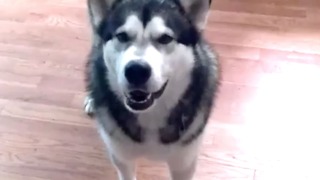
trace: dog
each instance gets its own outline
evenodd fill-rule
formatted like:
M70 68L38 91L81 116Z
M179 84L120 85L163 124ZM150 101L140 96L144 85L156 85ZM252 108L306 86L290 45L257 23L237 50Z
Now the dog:
M87 96L84 102L84 109L87 114L96 119L98 132L106 146L109 157L117 172L119 180L136 180L135 168L135 161L139 158L145 158L166 163L170 171L171 180L191 180L196 170L197 159L205 128L213 107L220 80L220 70L217 56L202 35L212 0L87 0L89 18L91 23L92 31L92 44L86 67L86 86Z

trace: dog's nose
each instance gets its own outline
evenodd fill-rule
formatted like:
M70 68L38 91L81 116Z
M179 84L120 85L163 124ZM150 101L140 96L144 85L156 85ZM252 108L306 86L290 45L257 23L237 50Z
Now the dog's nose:
M149 64L143 61L139 60L135 61L132 61L128 63L125 67L125 76L128 82L133 85L138 86L145 84L147 82L151 75L151 68Z

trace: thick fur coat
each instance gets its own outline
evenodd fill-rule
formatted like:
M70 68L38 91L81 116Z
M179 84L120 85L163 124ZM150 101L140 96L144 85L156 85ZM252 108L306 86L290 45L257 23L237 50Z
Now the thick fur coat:
M93 37L91 52L89 56L86 70L87 88L88 95L85 101L85 111L97 120L100 135L105 143L111 159L119 175L119 180L135 180L135 161L140 157L145 157L167 163L173 180L191 180L194 173L201 139L213 106L219 83L219 64L216 56L202 36L202 32L211 2L210 0L88 0L88 5Z

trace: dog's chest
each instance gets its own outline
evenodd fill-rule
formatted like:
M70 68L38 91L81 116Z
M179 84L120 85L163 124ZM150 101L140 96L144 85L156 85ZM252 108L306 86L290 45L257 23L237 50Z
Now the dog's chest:
M156 111L158 112L148 113L147 113L139 115L138 119L138 123L140 126L148 131L149 131L150 136L154 136L152 135L156 132L154 132L162 127L166 126L167 120L167 113L165 113L161 111Z
M178 146L176 145L165 145L160 142L160 138L161 134L160 135L159 129L160 129L167 126L167 120L164 113L158 112L160 113L146 114L140 115L138 119L138 124L143 128L144 134L143 139L144 139L142 143L136 143L129 140L131 142L119 142L118 147L120 149L126 149L126 155L129 151L128 150L129 148L131 153L130 153L132 157L137 157L141 156L146 157L150 159L157 160L163 160L168 158L175 150Z
M143 156L153 160L163 160L167 159L174 150L175 149L175 145L164 145L160 143L159 142L159 135L150 133L147 137L146 135L146 139L144 143L139 145L140 146L136 148L137 153L139 153L139 156Z
M114 138L107 135L104 130L100 132L106 144L107 142L109 149L118 155L126 159L135 159L140 157L144 157L152 160L161 161L168 159L172 154L178 147L178 145L165 145L159 142L159 133L155 130L149 130L145 131L144 141L142 143L138 143L133 141L129 138L123 134L118 134L118 139L114 139Z

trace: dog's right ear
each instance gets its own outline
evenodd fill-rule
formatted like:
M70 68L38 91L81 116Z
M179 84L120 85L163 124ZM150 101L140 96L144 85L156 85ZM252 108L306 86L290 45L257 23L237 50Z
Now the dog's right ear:
M88 7L91 24L92 25L94 30L97 30L99 27L105 16L106 16L112 5L115 0L87 0L87 5Z
M198 27L199 30L203 30L206 24L207 19L211 4L212 4L212 0L179 0L182 5L189 16L194 24Z

